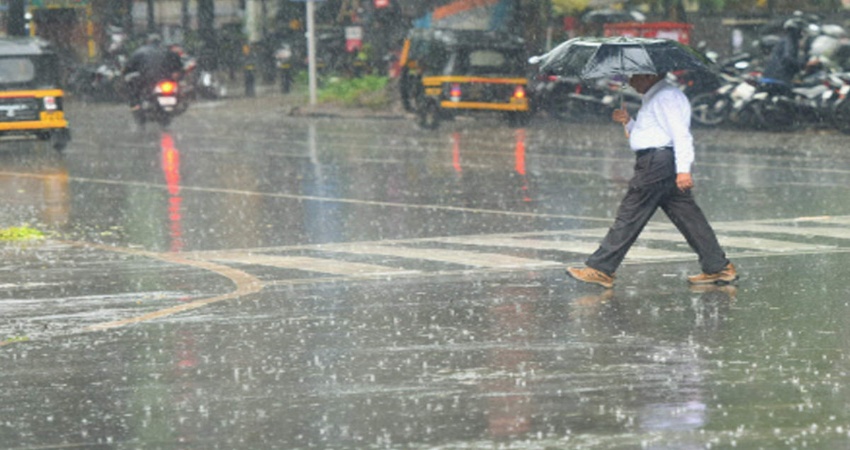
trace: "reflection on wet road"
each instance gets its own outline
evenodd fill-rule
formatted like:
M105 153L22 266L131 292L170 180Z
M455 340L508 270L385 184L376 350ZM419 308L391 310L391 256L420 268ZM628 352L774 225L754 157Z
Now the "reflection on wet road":
M270 112L260 119L246 115L263 104L236 100L192 110L167 133L134 134L120 126L122 109L105 105L78 110L74 143L62 157L23 144L0 153L0 227L27 222L54 233L43 243L4 246L0 279L1 384L0 445L6 448L82 447L295 448L844 448L850 440L846 268L850 262L850 207L845 179L850 167L841 136L763 135L754 140L731 129L698 147L697 195L743 278L737 286L688 288L684 277L699 267L683 239L663 216L652 221L625 262L613 291L577 285L564 276L563 265L581 261L599 242L632 168L620 135L607 124L536 123L518 131L485 121L448 123L438 132L423 132L405 121L325 120L283 117L266 98ZM101 133L100 121L113 124L111 133Z

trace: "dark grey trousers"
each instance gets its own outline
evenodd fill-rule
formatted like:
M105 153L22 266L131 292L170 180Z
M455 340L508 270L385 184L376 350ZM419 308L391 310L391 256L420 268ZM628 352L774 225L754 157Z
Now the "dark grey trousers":
M669 148L637 154L633 177L630 181L628 190L618 209L616 219L598 248L586 261L587 266L612 275L622 262L626 254L659 206L683 235L690 246L698 255L701 268L704 273L716 273L723 269L729 262L704 214L696 203L690 190L683 192L676 186L674 154Z

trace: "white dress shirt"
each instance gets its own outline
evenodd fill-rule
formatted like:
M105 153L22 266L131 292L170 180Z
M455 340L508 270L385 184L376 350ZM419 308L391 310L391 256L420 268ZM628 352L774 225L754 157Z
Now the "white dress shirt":
M677 173L690 173L694 158L693 138L690 132L691 110L688 98L676 87L665 80L661 80L653 86L643 95L642 104L635 119L630 120L626 127L629 134L630 148L635 151L655 147L662 147L673 146Z

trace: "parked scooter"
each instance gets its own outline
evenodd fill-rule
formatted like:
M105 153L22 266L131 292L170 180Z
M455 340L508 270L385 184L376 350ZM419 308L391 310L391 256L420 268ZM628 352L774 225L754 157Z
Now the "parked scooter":
M623 83L611 79L585 80L574 77L565 77L554 75L540 75L532 87L533 103L537 111L543 111L551 116L560 120L570 120L580 115L590 114L608 116L613 110L624 106L630 113L635 114L641 103L640 95L629 89L625 89Z
M116 101L123 100L125 96L124 87L121 75L122 69L127 60L126 45L128 38L122 28L110 25L107 29L111 41L106 50L103 60L99 63L80 65L69 75L67 82L67 89L71 94L78 95L83 99L89 101Z
M850 73L844 73L832 75L843 82L835 91L835 98L832 107L832 113L831 117L833 126L839 131L846 134L850 134Z
M734 118L738 123L747 122L749 118L736 114L757 91L758 77L759 73L743 71L750 66L745 62L740 62L737 67L739 73L728 71L721 71L718 75L722 81L719 87L713 91L698 94L691 98L692 121L697 125L711 127L719 126Z
M183 68L179 82L181 90L181 95L186 99L195 100L200 98L214 100L226 96L227 91L225 86L218 79L213 72L199 67L197 59L185 52L181 46L176 44L169 45L169 50L176 53L180 56Z
M68 82L68 90L72 95L77 95L84 100L89 101L118 101L122 100L124 96L123 85L121 81L121 67L107 62L96 65L84 65L77 68L70 76Z
M804 125L819 127L840 125L835 118L841 99L841 92L847 91L847 82L838 75L822 71L808 76L799 84L791 86L768 79L760 79L755 93L737 109L737 114L747 117L752 128L771 131L785 131L792 130Z

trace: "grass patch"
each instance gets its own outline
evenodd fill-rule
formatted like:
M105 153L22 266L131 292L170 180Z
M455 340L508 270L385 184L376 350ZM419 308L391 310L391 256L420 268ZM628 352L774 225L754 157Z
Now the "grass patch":
M41 231L27 226L22 226L20 227L11 227L3 229L0 229L0 241L12 242L17 241L25 241L38 239L42 239L46 236Z
M368 75L362 77L349 79L341 78L331 78L327 79L322 88L318 92L318 99L322 102L336 102L348 106L355 106L375 108L385 107L389 103L389 98L386 92L386 87L388 83L388 78L379 76Z
M6 345L18 342L25 342L29 341L29 338L25 336L14 336L1 341L0 342L0 346L5 345Z

